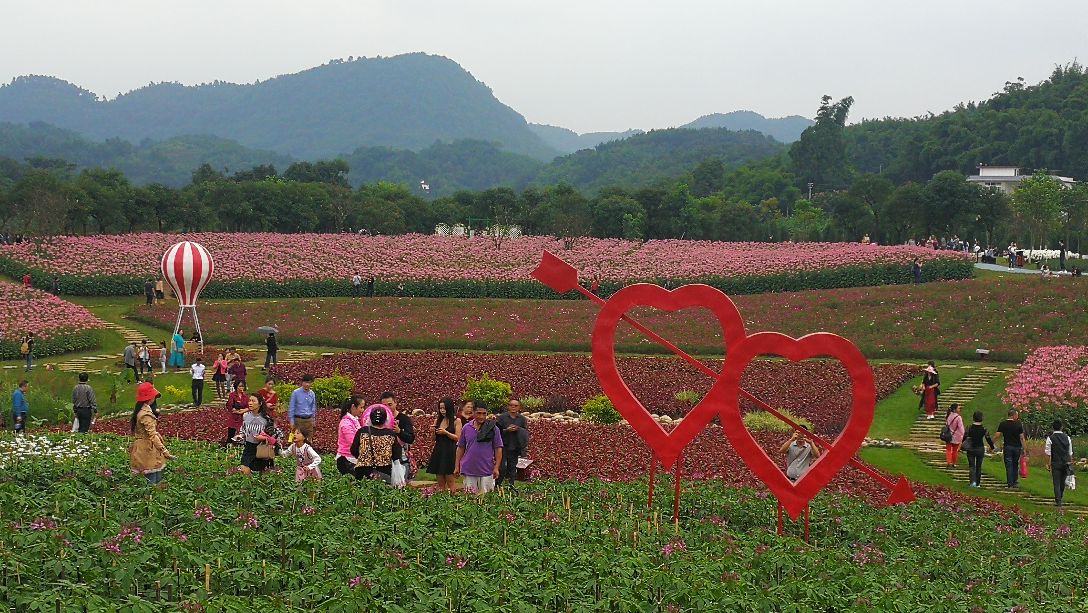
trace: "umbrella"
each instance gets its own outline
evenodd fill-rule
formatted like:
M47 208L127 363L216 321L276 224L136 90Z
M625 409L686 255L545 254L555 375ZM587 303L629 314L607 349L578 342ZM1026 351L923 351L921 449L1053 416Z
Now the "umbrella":
M265 326L261 326L257 328L258 333L267 334L274 333L278 333L278 329L274 326L267 325Z

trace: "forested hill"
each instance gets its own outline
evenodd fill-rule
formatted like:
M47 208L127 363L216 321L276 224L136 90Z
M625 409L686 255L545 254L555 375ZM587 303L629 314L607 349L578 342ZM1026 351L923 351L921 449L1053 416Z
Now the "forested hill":
M726 168L735 167L747 161L768 158L785 150L785 146L770 137L755 131L736 132L720 129L675 129L655 130L621 140L604 143L591 150L584 150L555 160L539 172L532 182L539 185L549 185L564 182L585 190L593 191L608 186L639 187L682 176L703 161L714 159L720 160Z
M736 131L749 130L755 130L772 137L784 143L791 143L797 140L805 129L815 123L810 119L796 115L779 118L769 118L755 112L742 110L723 114L717 113L706 115L680 127L693 129L710 128L725 128Z
M366 145L420 150L437 142L470 138L500 143L504 149L548 161L558 153L534 134L522 116L496 99L490 89L453 61L443 57L416 53L387 58L338 60L305 71L247 85L220 83L187 87L174 83L152 84L107 101L98 100L93 93L52 77L21 77L0 88L0 121L23 123L39 121L76 131L97 141L115 137L130 141L162 140L181 135L204 134L234 140L243 145L309 159L335 156Z
M988 101L962 104L947 112L910 119L887 119L866 121L846 128L845 135L849 162L859 172L882 173L894 181L925 181L942 170L956 170L966 174L976 174L977 164L1008 164L1033 169L1044 169L1083 180L1088 178L1088 72L1077 63L1056 67L1049 79L1029 87L1021 79L1009 82Z
M502 186L520 189L528 185L565 182L584 191L608 185L645 186L662 179L675 179L705 160L719 160L728 168L749 160L762 159L780 152L784 146L755 132L732 132L722 129L688 130L673 129L646 133L546 162L505 150L494 143L465 139L449 143L437 143L417 151L379 147L357 147L349 154L338 156L346 161L350 170L347 177L352 185L384 181L416 186L423 180L431 186L433 196L449 195L459 190L480 190ZM27 125L0 123L0 157L20 161L36 158L58 159L73 164L76 170L98 167L120 169L134 184L162 183L176 188L190 183L194 169L205 163L227 175L269 164L282 171L295 160L289 156L245 147L234 141L210 136L179 136L159 142L145 141L137 145L121 139L93 142L74 132L41 123ZM35 164L56 165L43 160Z

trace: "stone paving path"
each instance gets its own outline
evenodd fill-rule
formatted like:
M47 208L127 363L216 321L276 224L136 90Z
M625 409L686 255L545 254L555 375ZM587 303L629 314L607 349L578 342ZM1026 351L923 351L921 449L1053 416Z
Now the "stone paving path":
M945 444L938 438L944 425L944 414L947 406L954 402L964 406L973 400L980 390L999 376L1013 372L1016 368L995 366L973 366L939 365L938 370L962 368L971 370L940 395L940 410L936 419L926 421L924 412L920 410L918 418L912 426L908 439L902 445L921 454L927 465L950 476L959 483L970 483L967 457L961 453L955 466L949 469L945 463ZM979 487L985 491L1000 493L1002 497L1012 498L1042 505L1053 505L1053 498L1035 495L1019 489L1008 488L1003 480L995 479L984 473ZM1049 487L1051 475L1040 468L1034 468L1028 479L1045 481ZM1088 506L1066 504L1066 512L1088 516ZM999 451L986 456L984 463L996 462L1003 466L1003 454Z

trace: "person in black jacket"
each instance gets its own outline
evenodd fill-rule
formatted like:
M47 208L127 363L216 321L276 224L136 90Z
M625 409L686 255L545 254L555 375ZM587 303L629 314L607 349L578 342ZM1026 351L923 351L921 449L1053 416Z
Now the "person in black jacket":
M378 404L368 407L362 421L365 425L358 430L351 446L351 453L358 461L355 470L357 478L369 478L382 480L387 483L391 482L394 457L394 447L396 443L396 433L392 427L393 419L391 410L385 405Z
M975 411L973 415L973 423L966 431L964 438L963 447L967 454L970 472L970 487L980 487L982 465L985 455L984 440L988 444L991 454L995 449L995 445L986 428L982 424L984 414L980 411Z
M518 458L528 444L528 422L525 416L521 414L521 402L516 399L510 399L507 405L507 411L498 416L496 425L501 433L503 441L503 453L499 476L496 482L496 486L501 486L504 480L508 480L510 489L514 489L516 482Z
M381 396L380 402L391 409L394 420L392 426L397 438L394 450L394 469L392 473L392 485L403 488L407 483L407 474L410 466L409 453L410 447L415 441L415 435L412 420L408 414L399 411L396 396L392 391L384 391Z
M264 370L267 370L270 366L278 363L277 357L278 345L276 334L273 332L268 334L266 341L266 346L267 350L265 363L264 366Z

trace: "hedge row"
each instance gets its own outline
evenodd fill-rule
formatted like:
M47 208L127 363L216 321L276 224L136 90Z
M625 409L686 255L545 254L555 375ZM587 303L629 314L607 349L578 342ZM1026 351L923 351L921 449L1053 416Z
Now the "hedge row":
M884 264L872 266L852 266L760 276L689 279L669 279L670 286L674 287L688 283L705 283L732 295L805 290L872 286L911 283L910 265ZM375 284L375 295L454 298L574 298L579 295L574 292L561 296L535 280L521 281L451 280L393 281L378 280ZM353 287L346 278L315 281L295 280L280 281L212 280L202 292L202 297L219 299L345 297L352 295ZM106 275L86 276L60 275L59 280L62 294L86 296L142 295L145 279ZM922 269L925 282L972 278L973 263L965 260L942 259L927 263ZM30 272L34 287L50 288L52 274L30 268L9 258L0 257L0 272L17 279ZM608 297L623 285L603 283L599 293Z
M90 330L76 332L54 332L49 338L36 338L34 345L34 357L37 358L63 354L71 352L83 352L96 350L103 345L103 332ZM0 340L0 360L9 360L22 359L20 348L21 344L20 340Z

